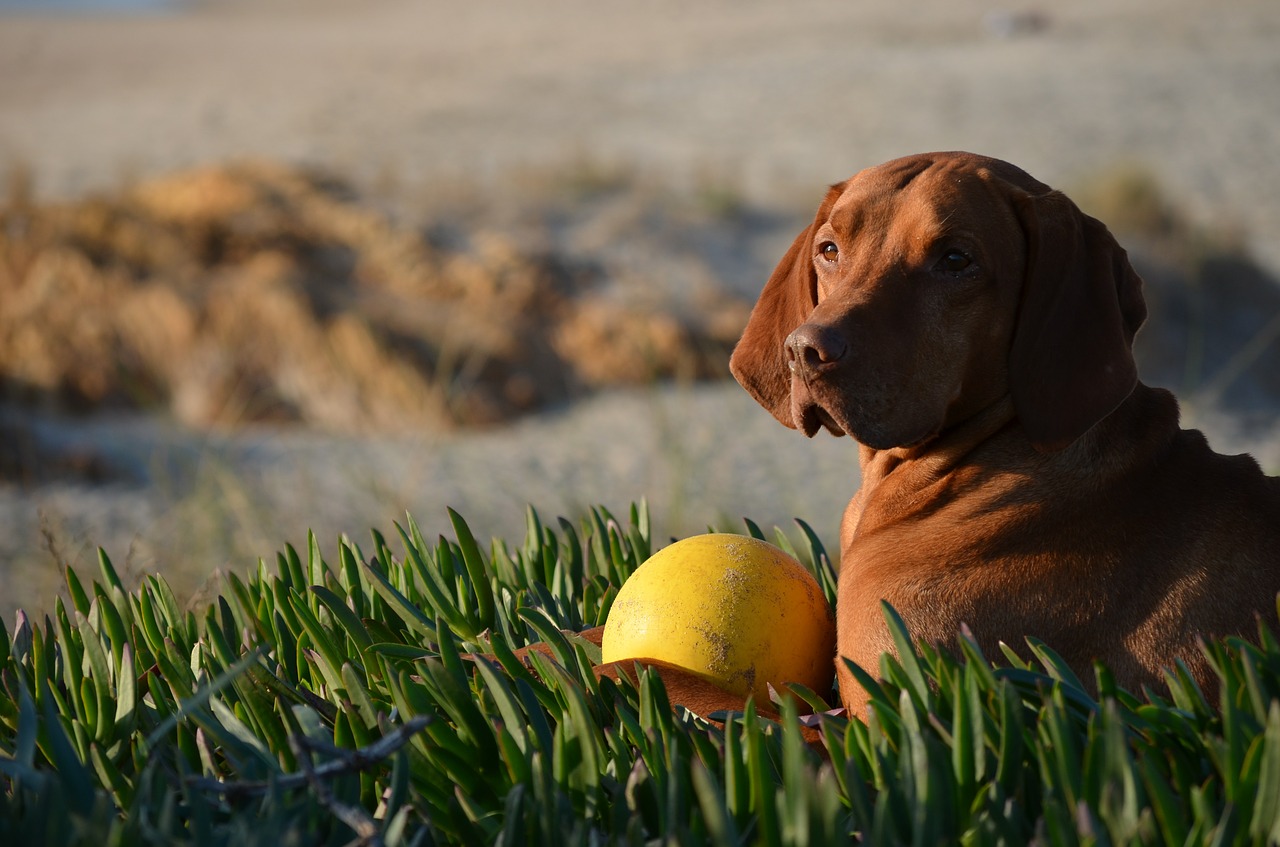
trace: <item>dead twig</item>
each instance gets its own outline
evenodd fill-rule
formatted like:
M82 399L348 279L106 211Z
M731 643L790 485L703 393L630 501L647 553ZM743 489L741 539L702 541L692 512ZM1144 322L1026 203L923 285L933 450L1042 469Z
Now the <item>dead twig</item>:
M378 825L372 816L361 807L338 800L333 794L327 781L320 776L312 761L312 742L304 736L296 735L290 737L290 745L297 756L305 778L321 804L356 833L357 839L353 844L362 847L383 847ZM388 738L384 738L380 743L385 742Z
M194 788L223 795L230 800L263 795L274 788L288 790L309 785L316 788L324 780L347 774L365 770L380 764L407 743L433 720L428 716L415 716L373 744L354 750L344 750L296 736L289 739L296 752L300 748L306 755L299 755L304 767L302 772L282 775L269 781L228 781L199 777L188 778L187 784ZM310 750L323 750L336 758L313 768L309 754Z

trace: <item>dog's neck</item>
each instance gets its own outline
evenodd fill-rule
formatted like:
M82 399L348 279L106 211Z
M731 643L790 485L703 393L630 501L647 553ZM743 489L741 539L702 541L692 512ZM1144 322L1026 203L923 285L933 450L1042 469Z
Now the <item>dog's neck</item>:
M969 418L943 430L936 436L918 445L877 450L860 444L860 460L863 489L874 488L894 474L895 480L911 476L923 484L953 472L969 461L974 450L987 443L998 433L1014 424L1016 417L1011 397L1006 395Z
M1191 435L1180 430L1180 414L1177 400L1171 392L1161 388L1153 388L1139 382L1126 400L1110 414L1064 450L1048 456L1062 459L1060 473L1074 472L1078 475L1085 475L1097 485L1114 485L1120 477L1154 467L1162 462L1180 434ZM1203 443L1203 437L1196 432L1194 437Z
M1176 401L1169 392L1139 384L1127 400L1111 414L1062 451L1038 452L1019 425L1012 401L1008 395L921 445L877 450L860 445L861 487L846 517L843 535L846 541L869 509L885 519L900 519L920 502L940 502L926 495L941 481L983 488L993 497L1000 497L1020 485L1053 486L1067 474L1078 483L1083 476L1092 485L1112 485L1119 476L1156 463L1178 433Z

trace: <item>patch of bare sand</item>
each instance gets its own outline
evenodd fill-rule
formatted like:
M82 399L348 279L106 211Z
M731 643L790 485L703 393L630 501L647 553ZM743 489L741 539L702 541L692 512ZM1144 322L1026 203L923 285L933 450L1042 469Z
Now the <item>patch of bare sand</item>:
M1121 160L1149 166L1199 218L1236 222L1270 263L1280 259L1280 176L1273 152L1279 118L1271 105L1280 83L1280 10L1269 0L1233 2L1229 15L1207 0L1096 0L1042 7L1043 27L1020 30L992 24L992 4L935 0L904 7L871 2L699 3L596 4L575 0L511 6L397 0L313 3L208 2L178 15L117 17L5 17L0 31L0 153L32 164L41 191L65 194L112 185L125 174L147 174L248 155L325 165L362 180L390 179L417 192L459 179L498 191L513 168L559 166L578 157L644 166L664 180L689 184L713 170L758 203L811 197L858 168L906 153L932 149L968 149L1012 160L1051 184L1062 185Z

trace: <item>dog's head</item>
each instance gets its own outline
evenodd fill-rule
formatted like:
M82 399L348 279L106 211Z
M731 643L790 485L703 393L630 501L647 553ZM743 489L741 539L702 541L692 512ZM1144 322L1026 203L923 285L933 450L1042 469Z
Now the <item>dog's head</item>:
M879 449L919 444L1010 394L1021 424L1039 450L1062 449L1111 412L1131 393L1137 381L1131 343L1146 314L1139 279L1106 227L1080 211L1070 200L1006 162L964 153L936 153L903 158L861 172L829 190L811 225L799 234L765 286L730 362L737 380L782 422L811 436L821 427Z

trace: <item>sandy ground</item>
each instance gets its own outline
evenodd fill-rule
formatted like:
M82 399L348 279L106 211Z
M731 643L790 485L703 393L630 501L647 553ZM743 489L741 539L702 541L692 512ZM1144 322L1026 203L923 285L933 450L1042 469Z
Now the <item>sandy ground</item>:
M896 155L928 149L968 149L1012 160L1047 182L1067 188L1104 169L1135 165L1149 169L1196 220L1235 231L1273 272L1280 267L1280 7L1271 0L1239 0L1230 6L1186 0L1086 0L1057 8L932 0L906 5L869 2L738 2L602 4L575 0L506 4L327 2L203 3L164 15L0 15L0 164L24 165L45 197L73 196L185 165L254 155L324 165L416 201L465 190L500 206L504 183L521 170L627 167L671 188L726 184L756 206L803 209L831 182ZM104 491L69 485L0 490L0 612L48 598L47 582L14 564L37 562L45 578L53 572L39 532L43 521L65 557L87 563L87 544L100 543L138 569L175 569L184 549L221 551L181 565L194 579L223 564L242 566L313 525L325 537L389 524L407 507L431 530L444 529L443 505L458 506L480 532L518 536L525 501L552 515L600 500L620 510L635 496L648 496L671 532L746 513L768 522L801 513L832 540L840 507L856 485L851 445L826 438L810 443L777 425L732 385L695 391L671 388L606 397L483 436L355 442L287 432L200 439L143 421L48 422L49 439L108 441L149 480ZM762 248L749 288L763 281L773 254ZM197 459L166 475L174 456Z
M608 4L563 0L507 5L399 1L292 3L213 2L169 16L0 18L0 154L30 164L45 192L66 193L115 184L125 176L246 154L322 162L370 179L389 175L426 190L446 179L497 187L515 165L554 166L579 159L649 165L660 178L677 182L709 172L735 180L748 197L765 201L816 196L821 186L890 157L928 149L968 149L1011 160L1053 185L1120 163L1140 162L1158 173L1178 200L1205 217L1236 222L1272 262L1280 257L1280 170L1274 154L1280 110L1280 8L1268 0L1237 0L1229 10L1202 0L1091 0L1042 8L1044 29L1002 38L997 13L1025 14L1027 6L929 0L906 7L872 2L731 2Z

